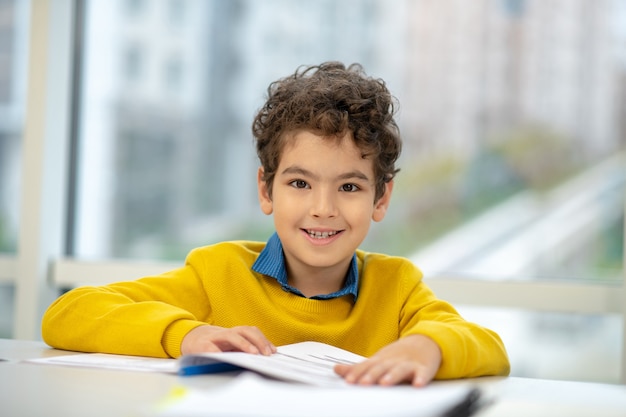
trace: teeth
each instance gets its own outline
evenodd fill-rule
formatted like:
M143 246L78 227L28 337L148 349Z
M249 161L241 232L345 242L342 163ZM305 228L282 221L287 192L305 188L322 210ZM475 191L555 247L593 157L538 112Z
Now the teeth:
M320 239L327 238L334 235L338 233L339 232L334 231L328 232L311 231L307 231L308 234L313 238Z

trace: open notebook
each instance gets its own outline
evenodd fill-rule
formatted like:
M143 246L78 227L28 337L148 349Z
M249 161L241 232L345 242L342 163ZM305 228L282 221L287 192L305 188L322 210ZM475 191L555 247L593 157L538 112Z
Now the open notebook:
M407 385L391 387L364 387L349 385L333 371L333 366L338 363L354 363L362 361L364 357L326 344L315 342L304 342L277 347L278 352L270 356L254 355L238 352L226 352L186 355L178 359L164 359L108 354L85 354L63 355L30 360L39 363L124 370L172 373L186 376L237 370L254 371L244 373L223 386L208 391L184 386L185 376L179 379L181 386L171 397L144 411L146 415L155 416L271 416L275 417L286 416L397 416L426 417L443 416L447 417L468 416L476 409L479 403L480 392L470 384L432 384L423 388L415 388ZM264 375L271 378L263 378L258 375Z
M278 379L322 386L341 386L348 385L333 370L334 366L339 363L353 364L364 360L364 357L333 346L317 342L302 342L278 347L276 353L270 356L254 355L238 352L207 353L182 356L179 361L179 372L183 375L188 375L217 372L236 369L247 369Z

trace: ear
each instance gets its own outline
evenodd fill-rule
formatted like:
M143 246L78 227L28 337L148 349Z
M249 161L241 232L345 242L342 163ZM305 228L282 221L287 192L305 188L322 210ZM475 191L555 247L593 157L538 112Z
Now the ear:
M266 181L263 180L264 172L263 167L259 167L257 174L257 180L258 196L261 209L264 214L268 215L272 214L273 210L273 204L269 192Z
M390 203L391 196L394 184L393 180L392 180L385 184L385 191L382 197L375 203L374 210L372 216L372 221L379 222L383 220L385 216Z

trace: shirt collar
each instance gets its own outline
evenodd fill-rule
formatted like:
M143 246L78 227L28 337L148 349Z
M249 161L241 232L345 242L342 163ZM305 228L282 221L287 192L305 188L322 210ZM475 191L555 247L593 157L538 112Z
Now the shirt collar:
M296 288L288 285L287 273L282 244L278 236L275 232L268 241L265 247L261 252L252 267L254 271L271 277L277 280L284 290L288 291L301 296L305 296ZM353 254L352 259L346 277L344 285L340 290L329 294L323 294L310 297L313 299L329 299L336 298L349 294L353 295L355 302L358 294L358 270L356 254Z

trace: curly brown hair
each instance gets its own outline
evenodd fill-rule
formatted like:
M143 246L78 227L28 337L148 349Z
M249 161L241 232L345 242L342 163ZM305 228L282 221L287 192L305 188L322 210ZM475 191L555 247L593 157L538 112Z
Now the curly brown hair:
M257 153L264 170L264 180L271 196L272 186L286 137L296 131L307 130L324 137L339 138L351 131L355 145L361 150L363 159L372 157L376 184L375 201L381 198L385 191L385 184L392 180L398 171L395 167L402 146L399 129L393 117L397 109L397 101L388 90L384 81L367 76L359 63L346 67L341 62L327 62L319 65L298 68L294 74L271 83L267 90L267 100L254 119L252 129L256 142Z

